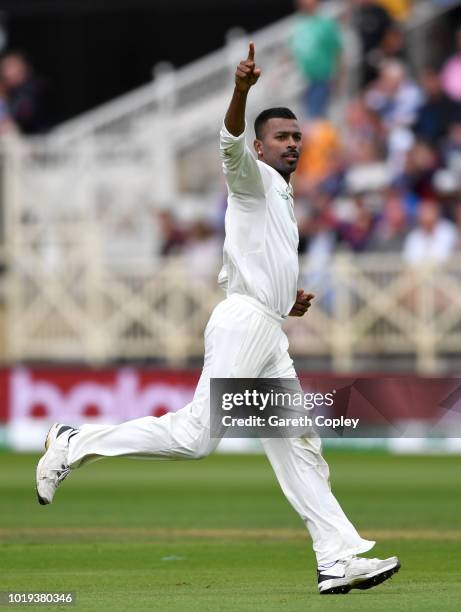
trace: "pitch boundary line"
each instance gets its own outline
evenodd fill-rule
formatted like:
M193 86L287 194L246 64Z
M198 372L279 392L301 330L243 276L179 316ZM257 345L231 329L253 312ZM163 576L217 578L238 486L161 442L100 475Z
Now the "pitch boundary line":
M282 540L293 540L304 539L308 535L306 531L301 529L242 529L238 528L220 529L204 529L130 528L85 527L81 528L63 527L56 528L0 528L0 538L4 538L23 536L33 537L48 536L62 537L81 536L95 536L156 537L222 539L246 538L251 539ZM407 529L379 529L361 531L363 537L380 541L401 539L406 540L461 540L461 530Z

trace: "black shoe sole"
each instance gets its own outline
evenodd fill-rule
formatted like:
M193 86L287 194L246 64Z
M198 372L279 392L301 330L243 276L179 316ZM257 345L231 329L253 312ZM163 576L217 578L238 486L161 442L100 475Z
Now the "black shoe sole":
M400 561L395 567L382 573L372 577L368 579L357 584L349 585L344 585L325 590L319 593L322 595L335 594L347 594L352 589L357 589L364 590L372 588L384 582L392 577L392 575L396 573L400 570L401 566Z
M344 586L334 587L320 592L321 595L329 595L346 594L350 591L352 587L349 585L342 585Z
M365 590L373 587L378 585L391 578L393 574L397 573L401 567L400 561L395 567L389 570L371 578L351 588L356 588L361 590Z
M37 488L36 491L37 499L40 505L48 505L49 502L47 501L39 495Z

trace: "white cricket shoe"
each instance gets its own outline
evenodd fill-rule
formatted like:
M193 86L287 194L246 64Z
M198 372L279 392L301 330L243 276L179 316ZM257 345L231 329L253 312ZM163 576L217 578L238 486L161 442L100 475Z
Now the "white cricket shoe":
M38 500L41 505L49 504L52 502L56 489L64 479L68 476L71 471L67 463L68 450L70 437L79 431L71 426L56 423L50 428L45 441L45 447L46 451L39 461L36 470L36 488Z
M340 560L328 567L322 566L318 571L318 586L320 594L346 594L352 589L368 589L380 584L390 578L394 573L398 572L401 566L399 559L395 556L383 560L374 558L367 558L352 556L344 560Z

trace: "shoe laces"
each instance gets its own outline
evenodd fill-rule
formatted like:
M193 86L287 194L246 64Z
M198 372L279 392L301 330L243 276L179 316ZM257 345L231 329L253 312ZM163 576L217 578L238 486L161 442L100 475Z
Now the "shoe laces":
M51 478L47 477L43 475L41 479L51 480L56 482L56 486L58 486L69 475L72 469L64 464L62 464L60 469L55 469L51 471L56 474L56 478L51 477Z
M64 469L60 470L62 471L57 471L57 485L61 484L70 473L71 469L69 467L65 467L64 465Z

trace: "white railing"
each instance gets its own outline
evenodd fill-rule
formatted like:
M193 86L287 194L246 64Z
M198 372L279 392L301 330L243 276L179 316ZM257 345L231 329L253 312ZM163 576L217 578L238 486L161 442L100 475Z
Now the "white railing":
M254 92L254 96L269 103L274 99L280 100L279 104L286 100L293 100L303 88L303 80L289 61L288 44L294 18L290 16L251 35L244 34L240 37L232 36L226 46L178 70L163 71L154 81L61 125L51 134L52 138L69 144L85 138L103 133L125 133L155 114L174 114L176 119L189 110L200 109L198 121L190 122L186 120L181 130L174 130L178 139L190 138L189 132L194 133L214 129L213 122L222 120L223 104L215 104L215 97L221 102L222 96L228 96L232 85L235 67L240 59L246 56L248 39L253 39L256 46L258 63L262 66L264 75ZM344 11L345 3L330 0L322 10L334 16ZM285 69L282 77L280 70L282 65ZM253 106L257 107L256 100Z
M101 150L105 152L114 149L124 155L124 171L133 182L149 185L151 201L154 206L179 210L178 200L186 193L192 206L202 206L204 198L217 191L221 181L217 143L217 136L230 98L235 67L241 57L246 54L246 37L230 41L224 48L179 70L166 72L153 82L60 126L42 141L36 141L34 147L49 150L62 159L61 168L55 168L52 172L65 172L67 152L72 151L71 158L79 153L84 156L93 155L94 162L88 172L104 174L99 162ZM259 107L274 105L296 106L304 85L286 50L292 22L290 17L255 34L258 57L265 74L250 98L248 114L249 124ZM144 160L139 165L139 154Z
M3 347L2 356L3 361L47 360L99 363L122 359L158 359L171 365L182 365L201 356L203 351L203 331L213 306L225 296L217 287L215 274L195 278L187 260L180 257L152 261L134 262L124 270L116 269L108 263L102 249L103 243L93 224L64 224L53 234L42 233L33 227L10 243L9 266L5 285L2 324ZM461 351L461 256L440 268L405 269L399 256L353 256L337 255L325 270L321 282L312 280L307 261L302 262L303 275L300 281L306 289L313 287L317 295L315 305L304 319L289 319L286 325L293 356L329 359L335 371L351 371L361 368L365 358L368 368L377 368L378 359L404 357L412 359L418 372L433 373L455 370Z

